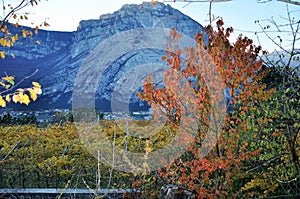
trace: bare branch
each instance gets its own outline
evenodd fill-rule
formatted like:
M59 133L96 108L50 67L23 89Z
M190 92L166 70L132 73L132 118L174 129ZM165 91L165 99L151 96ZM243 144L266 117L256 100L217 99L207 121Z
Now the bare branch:
M38 71L38 69L37 69L30 75L25 77L20 81L12 87L10 87L10 88L5 90L1 92L0 93L1 96L2 94L13 90L17 87L23 82L27 79L28 79L34 76Z
M272 158L271 158L265 162L263 162L263 163L258 165L251 169L245 172L248 173L258 169L259 168L263 166L266 166L270 163L278 159L284 155L278 155L276 156Z
M297 177L288 181L283 181L276 178L275 179L277 182L285 184L292 183L290 182L296 181L299 176L297 176Z
M282 2L296 5L300 6L300 2L299 1L291 0L276 0Z
M0 30L3 28L7 20L16 12L28 5L28 1L26 4L26 0L22 0L18 6L17 6L8 13L4 18L0 27Z
M255 34L264 33L278 33L278 30L269 30L259 31L249 30L245 30L236 28L233 30L247 33L257 33ZM280 31L280 33L290 33L290 31ZM300 34L300 33L296 33L299 34Z

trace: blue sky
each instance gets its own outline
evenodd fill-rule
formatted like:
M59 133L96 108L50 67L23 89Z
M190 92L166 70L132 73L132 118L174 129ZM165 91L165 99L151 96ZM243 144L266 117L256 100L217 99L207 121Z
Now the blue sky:
M64 0L51 0L45 1L44 0L37 6L27 10L31 13L29 21L38 24L46 19L51 26L45 29L51 30L66 31L72 31L76 30L80 20L89 19L97 19L100 15L113 12L121 8L125 4L132 4L130 3L141 4L144 0ZM253 22L256 20L270 19L272 17L277 21L283 22L282 17L287 17L287 8L286 4L275 0L265 3L257 3L256 0L233 0L229 2L213 3L212 12L217 18L219 16L223 18L226 26L231 26L235 29L232 41L241 33L251 38L258 44L256 37L253 33L245 32L246 31L256 31L260 30L259 26ZM208 15L209 3L192 3L190 4L177 2L175 3L171 2L170 5L204 25L208 25ZM274 45L261 35L260 36L261 45L270 51L274 50ZM289 4L289 8L292 12L294 17L300 19L300 6L297 6ZM15 0L8 0L7 3L10 2L14 5L21 1ZM286 41L289 35L288 33L282 33L281 35ZM273 39L278 35L272 35Z

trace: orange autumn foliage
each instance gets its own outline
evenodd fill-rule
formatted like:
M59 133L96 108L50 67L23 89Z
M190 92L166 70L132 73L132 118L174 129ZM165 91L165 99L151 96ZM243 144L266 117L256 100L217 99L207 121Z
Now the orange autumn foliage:
M251 112L249 104L265 100L272 94L273 90L266 90L266 86L258 82L265 74L260 72L263 61L259 59L261 48L254 45L252 40L246 37L239 36L234 44L229 42L229 38L234 28L225 29L223 21L219 19L216 31L210 26L205 27L206 35L200 33L195 36L196 48L179 49L178 42L181 36L175 29L171 33L171 38L167 46L166 54L163 58L169 68L163 73L164 79L164 87L159 87L153 83L151 75L145 80L144 91L138 94L140 98L147 101L154 108L157 118L164 114L168 124L176 128L184 128L187 132L191 121L197 121L197 131L183 141L191 143L186 152L179 157L174 155L175 159L163 168L159 169L160 176L166 181L184 186L197 192L199 198L235 197L239 192L238 188L234 188L235 179L242 178L241 166L243 162L258 154L259 150L247 151L247 141L240 138L247 130L248 121L244 117ZM227 98L223 96L227 91ZM182 51L185 50L185 57ZM208 41L205 40L208 35Z

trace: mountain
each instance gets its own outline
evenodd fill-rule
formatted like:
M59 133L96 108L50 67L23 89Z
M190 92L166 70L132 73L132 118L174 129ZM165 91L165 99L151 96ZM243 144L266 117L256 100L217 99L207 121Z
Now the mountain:
M165 53L166 45L171 29L175 28L183 37L181 46L193 44L194 35L204 30L202 26L194 20L168 5L158 2L154 7L149 3L144 3L140 5L125 5L119 10L111 14L102 15L98 19L81 21L76 31L72 32L62 32L39 30L39 34L34 36L30 39L20 39L14 46L6 51L15 54L16 58L7 58L0 61L0 73L14 74L17 81L32 74L38 68L38 72L34 76L24 81L22 86L29 85L30 81L37 81L43 86L43 94L38 100L25 109L42 109L69 108L76 106L93 106L95 102L96 107L102 111L108 111L113 108L111 104L114 103L114 107L122 107L122 102L128 102L131 110L140 110L145 108L145 104L138 100L134 93L141 89L143 80L150 72L155 73L159 84L162 80L161 74L166 64L160 60ZM7 108L20 109L25 106L10 104ZM40 45L35 42L39 41Z

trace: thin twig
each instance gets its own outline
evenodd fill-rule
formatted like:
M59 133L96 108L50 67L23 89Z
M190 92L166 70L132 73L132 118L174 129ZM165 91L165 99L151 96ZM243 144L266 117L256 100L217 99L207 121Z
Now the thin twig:
M9 18L16 12L27 6L29 4L28 2L24 5L22 4L24 4L26 0L22 0L20 4L10 11L4 18L0 27L0 31L2 29Z
M0 92L0 96L1 95L8 92L13 90L17 87L23 82L27 79L28 79L34 76L38 71L38 69L37 69L30 75L25 77L13 86L5 90Z
M291 4L300 6L300 2L291 0L276 0L278 1Z

